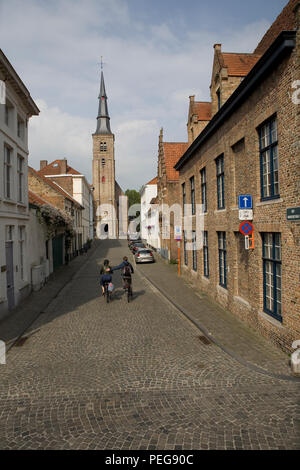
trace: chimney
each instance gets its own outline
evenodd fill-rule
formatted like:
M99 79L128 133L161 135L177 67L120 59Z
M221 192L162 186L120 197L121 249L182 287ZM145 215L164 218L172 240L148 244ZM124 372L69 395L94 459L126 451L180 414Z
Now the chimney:
M60 170L61 174L67 174L67 161L66 159L62 159L61 161Z
M220 51L221 53L222 44L214 44L214 46L213 46L215 50L216 51Z
M195 99L195 95L191 95L193 96L189 96L190 102L190 103L194 103Z
M41 160L40 163L40 170L41 170L48 165L48 161L46 160Z

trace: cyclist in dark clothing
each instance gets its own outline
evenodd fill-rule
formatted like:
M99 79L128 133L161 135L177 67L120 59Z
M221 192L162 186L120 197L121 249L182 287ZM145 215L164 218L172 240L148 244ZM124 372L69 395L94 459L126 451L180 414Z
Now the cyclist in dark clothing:
M100 273L101 277L100 284L102 288L102 293L104 296L105 292L105 285L106 283L110 283L112 280L112 269L109 264L109 260L106 259L100 269Z
M118 266L112 268L112 272L113 271L120 269L122 270L121 277L122 275L123 283L123 288L126 288L127 283L131 283L131 274L135 273L131 264L126 256L123 257L123 262Z

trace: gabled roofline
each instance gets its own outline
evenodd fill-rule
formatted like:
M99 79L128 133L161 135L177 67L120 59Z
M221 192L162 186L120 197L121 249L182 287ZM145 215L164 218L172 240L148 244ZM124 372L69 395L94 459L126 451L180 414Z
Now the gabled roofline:
M67 199L68 199L74 204L82 209L84 209L84 207L77 201L64 189L56 183L50 179L48 181L45 176L42 175L32 167L28 166L28 170L30 171L37 177L47 184L53 189L59 193Z
M37 115L41 112L33 100L28 89L26 87L21 79L10 62L1 49L0 50L0 69L5 77L4 81L8 81L17 89L21 99L26 103L26 106L30 112L29 115Z
M224 122L232 114L235 109L243 103L258 84L284 56L290 53L295 46L296 36L297 31L282 31L277 38L265 53L258 61L233 93L216 114L187 150L174 167L176 170L180 170L187 161L191 158L194 153Z

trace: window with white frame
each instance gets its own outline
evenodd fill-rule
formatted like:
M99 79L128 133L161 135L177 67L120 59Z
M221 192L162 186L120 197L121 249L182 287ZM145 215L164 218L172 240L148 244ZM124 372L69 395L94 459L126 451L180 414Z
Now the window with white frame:
M264 295L264 311L280 321L282 321L281 310L281 280L282 276L281 259L281 233L262 233L263 249L263 273Z
M275 116L259 128L260 156L261 178L261 199L265 199L280 198L279 179L278 145L277 122L276 116Z
M18 155L17 160L17 164L18 184L18 201L20 202L24 202L24 158L20 155Z
M7 199L11 199L12 193L12 149L10 148L6 145L4 145L4 197Z

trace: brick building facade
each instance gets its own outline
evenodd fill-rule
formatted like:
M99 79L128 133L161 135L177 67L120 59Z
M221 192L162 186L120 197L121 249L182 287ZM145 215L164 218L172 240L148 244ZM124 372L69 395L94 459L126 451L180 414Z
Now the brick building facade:
M183 154L189 145L186 143L164 142L163 139L163 130L161 129L159 138L158 159L157 195L157 203L158 207L165 205L172 207L172 205L178 203L179 179L179 172L174 169L174 165ZM165 258L169 260L177 260L178 254L177 244L174 238L174 214L171 212L169 221L165 220L160 212L159 219L160 249L160 254Z
M211 84L212 118L174 167L179 173L179 186L185 193L186 203L191 203L190 179L194 180L194 196L197 203L205 206L203 244L202 250L188 251L183 248L187 245L182 241L182 260L183 274L191 280L197 288L205 291L227 309L233 312L284 350L291 351L292 341L300 338L299 283L300 236L300 222L287 220L287 209L299 205L300 174L299 157L299 106L292 101L293 83L300 78L300 43L299 20L300 9L298 1L291 0L267 33L252 56L247 54L244 78L241 73L231 80L229 71L237 61L239 67L240 57L226 56L227 68L216 63L222 53L220 45L215 46L215 57ZM252 194L255 249L245 250L245 238L239 231L238 195ZM185 234L187 239L192 234Z

